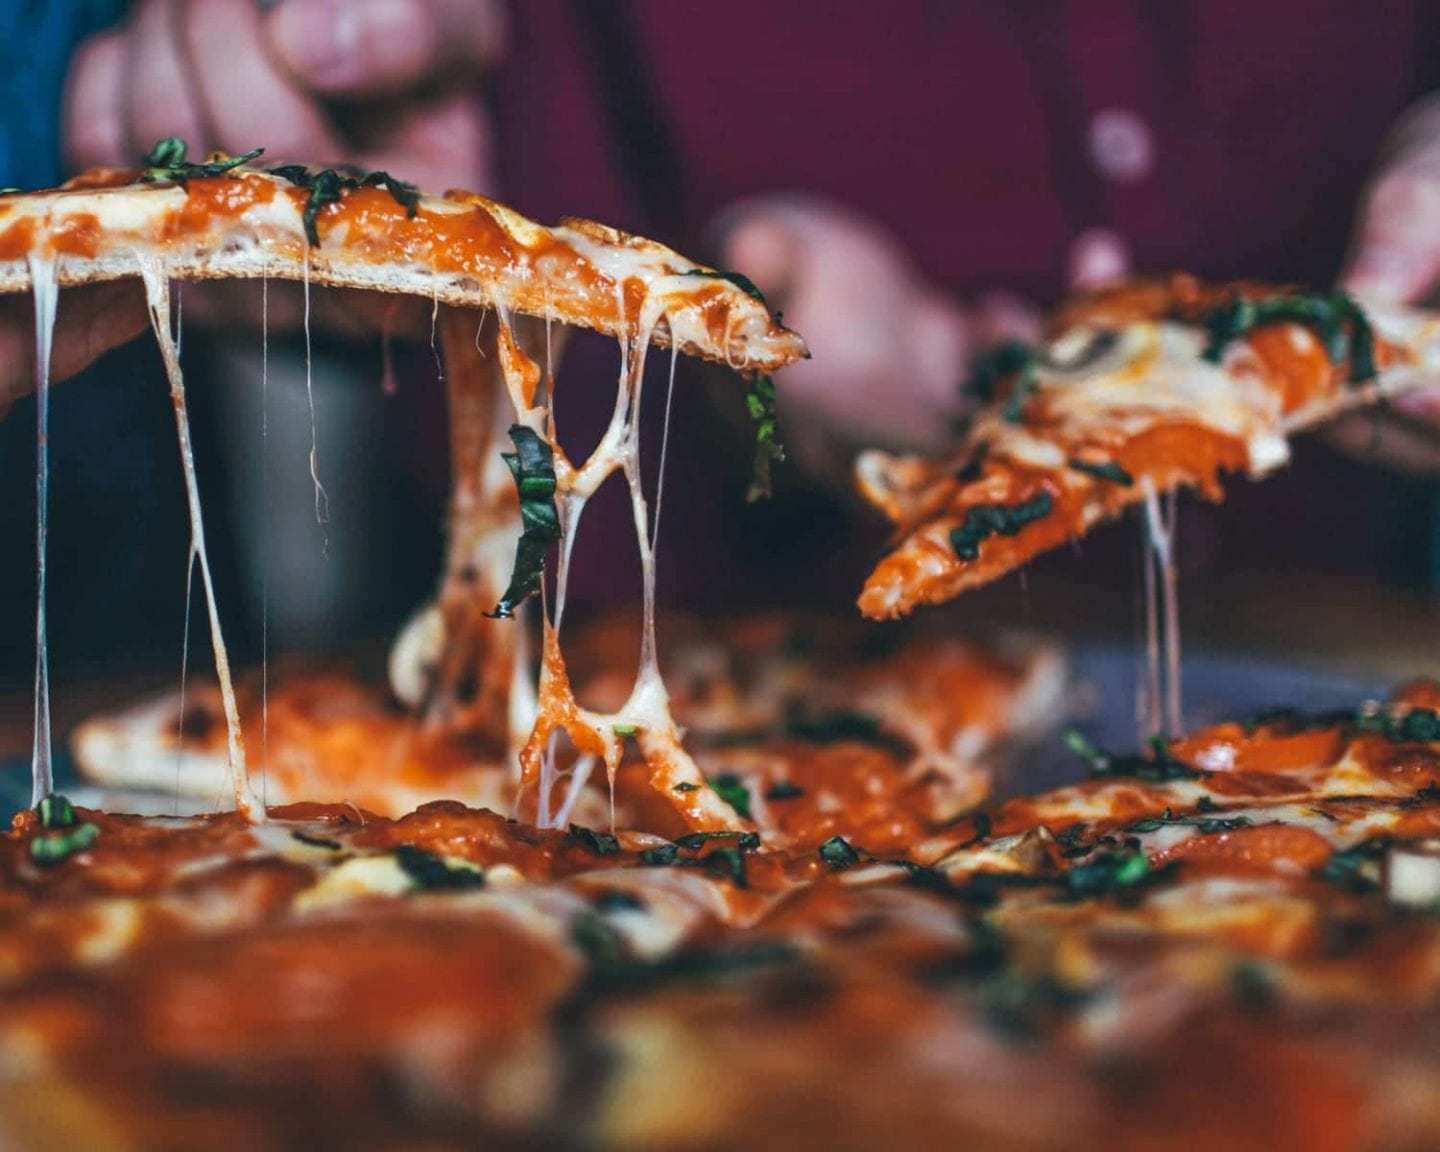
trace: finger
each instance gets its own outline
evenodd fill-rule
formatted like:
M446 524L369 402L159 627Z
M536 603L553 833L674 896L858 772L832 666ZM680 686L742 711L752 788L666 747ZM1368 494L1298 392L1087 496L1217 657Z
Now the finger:
M488 114L477 92L469 84L430 99L402 103L390 118L373 122L370 143L360 158L361 165L370 170L383 170L433 192L456 186L483 193L494 191L493 160L493 139Z
M972 325L959 305L945 293L929 292L918 299L913 312L911 336L915 369L914 384L919 401L941 420L947 422L957 420L971 403L964 390L965 367L972 356L972 342L976 338Z
M507 22L502 7L493 0L286 0L266 20L271 50L298 81L311 92L333 97L368 97L426 86L456 72L472 76L489 68L501 57L507 38Z
M1424 152L1382 173L1365 193L1347 266L1340 283L1353 292L1391 301L1410 304L1423 298L1440 282L1440 165Z
M780 219L758 213L754 215L741 215L730 224L721 226L725 233L720 243L721 263L727 269L741 272L754 282L773 307L783 307L794 281L802 254L800 237Z
M89 38L77 49L68 72L62 112L64 154L67 165L77 169L133 163L134 157L129 154L122 113L122 82L125 59L124 37L119 31L112 31Z
M1120 235L1109 229L1097 228L1080 233L1072 243L1067 256L1067 281L1071 289L1078 291L1090 291L1123 279L1130 274L1132 263L1129 246Z
M183 49L176 20L179 8L169 0L146 0L134 13L126 35L123 114L126 133L127 162L133 164L148 153L156 142L172 135L185 139L195 154L203 154L214 142L207 139L205 119L181 54Z
M149 328L149 317L144 290L137 281L116 281L67 290L61 295L53 341L51 376L54 381L65 380L83 370L105 353L130 341Z
M65 290L60 298L52 341L51 382L61 382L81 371L106 352L134 338L149 326L144 292L136 281L120 281ZM35 332L33 300L21 297L8 297L0 301L0 412L16 399L35 390Z
M192 0L183 6L182 42L187 50L207 122L215 130L217 146L235 154L262 145L266 148L266 161L333 162L347 158L321 109L272 61L263 42L260 23L261 14L253 0Z

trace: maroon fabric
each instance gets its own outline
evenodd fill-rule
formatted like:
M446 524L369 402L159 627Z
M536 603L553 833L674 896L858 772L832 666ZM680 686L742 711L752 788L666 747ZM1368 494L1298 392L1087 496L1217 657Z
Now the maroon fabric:
M578 213L650 234L703 257L707 223L725 206L748 195L790 189L818 192L854 206L887 224L933 278L963 295L1002 286L1046 302L1059 296L1068 242L1087 227L1111 227L1130 243L1138 268L1326 284L1338 269L1358 196L1387 127L1440 72L1440 6L1420 0L995 0L896 0L814 4L745 0L706 5L660 0L529 0L515 6L512 54L496 86L503 193L541 220ZM718 584L742 578L729 573L737 511L732 458L715 444L729 435L682 384L676 457L705 475L671 500L666 516L704 527L716 554L684 550ZM1094 118L1109 109L1139 120L1153 145L1153 166L1142 179L1107 178L1089 143ZM590 543L582 533L576 595L604 597L617 593L613 572L592 580L629 516L597 508ZM576 396L561 421L595 426L610 402L574 377L592 372L614 375L614 360L582 350L565 374ZM811 523L804 504L769 515Z

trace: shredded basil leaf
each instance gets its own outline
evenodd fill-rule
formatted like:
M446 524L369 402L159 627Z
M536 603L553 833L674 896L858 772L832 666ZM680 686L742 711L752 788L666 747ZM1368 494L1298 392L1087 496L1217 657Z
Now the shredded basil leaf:
M995 345L974 360L965 389L984 403L992 402L998 394L1000 385L1007 379L1018 374L1021 378L1013 387L1007 404L1006 419L1017 423L1019 411L1012 418L1010 410L1018 398L1021 410L1032 386L1036 357L1034 349L1020 341L1006 340Z
M99 835L99 828L91 823L82 823L69 827L65 827L46 835L34 837L29 844L32 861L42 866L49 866L62 862L73 854L90 846Z
M567 840L581 844L595 854L601 856L608 856L620 853L621 847L618 840L613 834L594 831L581 825L570 824L567 834Z
M785 450L780 440L774 380L768 375L756 375L751 378L746 397L746 405L755 433L755 446L751 480L747 493L747 501L753 502L772 496L772 470L774 465L785 460Z
M286 165L268 169L270 174L286 180L310 193L301 215L307 239L311 246L319 247L318 216L321 209L340 200L345 192L365 187L384 187L412 218L418 214L420 192L416 186L397 179L383 171L349 174L333 168L312 172L303 165Z
M818 854L821 860L832 868L844 868L860 862L860 856L856 849L842 836L836 835L819 845Z
M1030 523L1048 516L1055 505L1049 490L1042 490L1029 500L1015 505L992 504L980 505L970 509L960 527L951 530L950 539L957 556L964 561L978 559L980 545L995 534L1013 537Z
M395 847L392 853L401 869L422 891L454 891L476 889L485 886L485 877L481 870L471 865L458 862L453 864L435 853L410 844L402 844Z
M740 817L747 820L752 819L750 790L741 778L732 773L721 773L709 781L710 786L725 802L731 806Z
M515 423L508 431L517 451L501 455L513 475L519 493L522 531L509 584L493 612L485 615L498 619L512 618L516 607L539 589L544 569L545 558L551 546L560 540L561 535L555 498L556 484L552 447L529 427Z
M727 830L688 833L677 838L674 842L678 847L690 850L697 850L712 840L735 838L740 849L745 850L757 850L761 843L759 833Z
M1123 487L1131 487L1134 483L1134 477L1118 464L1112 461L1094 463L1080 459L1069 459L1068 466L1072 469L1096 478L1112 482Z
M617 736L624 737L630 737L635 736L638 732L638 726L632 723L618 723L611 726L612 730Z
M766 801L778 801L798 798L805 795L804 788L787 780L778 780L771 784L764 794Z
M1348 382L1357 384L1372 380L1376 375L1373 332L1367 317L1354 299L1341 291L1324 295L1281 294L1257 300L1238 297L1214 309L1203 318L1209 339L1202 354L1207 361L1219 364L1230 343L1259 328L1283 322L1302 323L1314 329L1333 364L1348 363Z
M1088 762L1091 776L1098 778L1131 778L1151 782L1164 782L1182 779L1198 779L1204 774L1189 767L1172 756L1162 739L1151 744L1150 755L1115 755L1101 749L1076 730L1070 729L1062 733L1062 740L1070 751Z
M49 829L61 829L73 827L76 822L76 816L72 805L66 796L56 793L50 793L41 799L36 809L42 828Z
M730 283L769 310L769 306L765 297L752 280L742 274L731 271L696 268L685 271L682 275L722 280Z
M1066 885L1073 895L1084 897L1103 895L1135 885L1151 874L1150 862L1144 853L1136 851L1100 854L1087 863L1072 867L1066 875Z
M1166 826L1195 826L1203 835L1234 830L1251 826L1252 822L1249 818L1242 816L1230 818L1217 818L1202 816L1174 816L1170 808L1166 808L1160 817L1143 818L1129 825L1126 830L1133 833L1146 833L1155 831Z
M1335 852L1316 874L1322 879L1346 890L1362 894L1379 891L1384 856L1391 842L1390 836L1380 835L1365 840L1347 850Z
M142 183L165 182L184 184L187 180L214 177L230 171L261 155L265 149L255 149L240 156L227 156L201 163L192 163L186 161L187 145L182 138L173 136L157 142L142 161L143 170L138 178Z
M679 848L675 843L668 843L641 851L638 858L641 863L648 866L668 866L674 864L678 858Z
M686 793L700 791L700 785L685 781L683 781L673 786L673 791Z
M296 830L291 833L295 840L305 845L332 851L339 851L344 847L340 842L332 839L312 835Z

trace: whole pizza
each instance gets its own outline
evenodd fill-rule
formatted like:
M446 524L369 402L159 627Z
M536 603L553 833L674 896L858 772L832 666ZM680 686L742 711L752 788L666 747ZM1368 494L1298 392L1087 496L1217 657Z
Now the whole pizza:
M180 141L163 141L138 169L89 172L57 190L0 194L0 291L34 294L42 433L55 302L65 286L134 277L143 285L166 370L219 678L91 720L75 734L83 790L57 793L50 767L42 470L34 795L0 845L0 1148L1188 1148L1425 1149L1440 1146L1440 686L1426 680L1328 714L1272 706L1186 734L1179 708L1153 704L1138 752L1057 730L1076 691L1058 644L1026 635L797 616L657 621L654 594L658 493L638 465L644 362L652 345L730 365L754 420L757 496L782 455L773 375L808 352L749 281L601 225L572 219L547 228L474 194L427 195L389 174L264 165L260 153L189 160ZM1292 289L1171 277L1117 288L1066 307L1038 347L1002 347L976 375L987 403L944 460L862 456L860 489L896 523L896 540L860 596L865 615L889 618L954 596L1137 505L1154 551L1151 670L1179 673L1168 534L1178 489L1218 499L1223 472L1263 475L1285 462L1291 433L1419 383L1438 362L1431 319ZM237 277L399 293L430 300L450 405L452 489L444 578L377 668L293 666L231 673L207 565L170 282ZM629 491L645 596L636 620L566 620L570 545L590 496L612 475ZM571 460L557 440L555 398L564 326L607 332L620 348L616 411L591 456ZM1014 788L1039 746L1065 741L1071 784L1038 792Z

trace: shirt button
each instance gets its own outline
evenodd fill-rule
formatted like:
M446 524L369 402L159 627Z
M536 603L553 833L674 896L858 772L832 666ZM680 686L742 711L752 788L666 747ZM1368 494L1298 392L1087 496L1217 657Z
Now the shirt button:
M1143 120L1134 112L1121 108L1108 108L1097 113L1091 121L1088 130L1088 145L1091 161L1102 175L1116 183L1135 183L1147 177L1154 167L1154 145L1152 133Z

